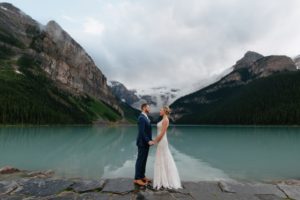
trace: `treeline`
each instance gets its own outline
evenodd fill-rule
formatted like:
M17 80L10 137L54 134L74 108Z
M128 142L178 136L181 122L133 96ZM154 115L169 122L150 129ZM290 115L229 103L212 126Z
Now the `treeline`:
M278 73L268 77L255 80L246 85L227 88L222 89L216 92L211 94L216 101L210 102L212 103L194 104L188 105L188 109L194 111L190 114L185 116L176 123L195 124L250 124L287 125L300 124L300 71L295 72L286 72ZM197 94L190 96L188 98L194 98Z
M38 66L40 63L32 58L24 55L15 63L21 68L17 69L22 73L16 73L10 62L1 60L0 65L0 124L70 124L77 123L81 124L92 123L92 121L100 118L111 121L115 121L121 118L120 114L102 102L87 96L75 96L59 89L55 86L53 81L46 77L45 72Z

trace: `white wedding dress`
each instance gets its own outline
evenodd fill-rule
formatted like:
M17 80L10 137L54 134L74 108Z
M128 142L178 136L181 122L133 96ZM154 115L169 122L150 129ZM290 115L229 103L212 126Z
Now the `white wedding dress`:
M182 188L181 182L180 179L177 168L172 155L169 149L167 137L167 131L157 145L156 153L155 158L154 167L153 188L156 189L160 189L161 187L165 188L174 189ZM157 125L157 134L158 136L160 132L162 127L162 119Z

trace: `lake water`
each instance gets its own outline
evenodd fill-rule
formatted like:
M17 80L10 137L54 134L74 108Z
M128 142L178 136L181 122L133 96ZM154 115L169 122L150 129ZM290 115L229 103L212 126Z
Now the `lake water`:
M172 126L168 131L169 146L178 168L181 179L194 181L203 180L227 180L231 179L240 180L270 180L292 178L300 178L300 127L265 127L243 126ZM0 166L9 165L22 169L33 170L42 170L53 169L57 175L68 177L103 178L126 177L134 178L134 169L137 153L135 142L137 131L137 126L112 127L94 126L46 126L42 127L35 126L31 127L0 127ZM149 154L146 171L146 176L153 177L153 170L155 147L151 147ZM156 136L156 127L153 127L153 137Z

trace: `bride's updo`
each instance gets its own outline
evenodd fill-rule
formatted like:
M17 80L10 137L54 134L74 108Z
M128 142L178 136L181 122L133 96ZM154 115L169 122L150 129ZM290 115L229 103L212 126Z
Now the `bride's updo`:
M171 111L171 109L167 106L163 106L164 113L167 115L170 115Z

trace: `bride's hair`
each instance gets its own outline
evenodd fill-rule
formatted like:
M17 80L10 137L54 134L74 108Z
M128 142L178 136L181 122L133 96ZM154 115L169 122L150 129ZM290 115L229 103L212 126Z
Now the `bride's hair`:
M163 106L163 109L166 115L169 115L171 113L171 109L167 106Z

